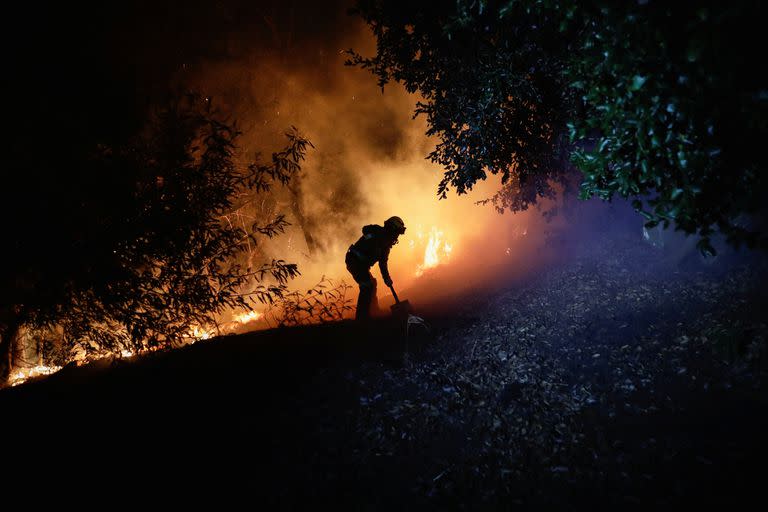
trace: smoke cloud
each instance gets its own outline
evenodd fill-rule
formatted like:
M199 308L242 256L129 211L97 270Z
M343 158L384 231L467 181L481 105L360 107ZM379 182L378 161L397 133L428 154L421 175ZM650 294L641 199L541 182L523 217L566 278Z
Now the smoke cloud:
M427 125L422 118L412 119L417 98L395 83L380 90L374 77L364 70L344 66L348 47L367 55L375 52L375 41L365 25L352 16L329 16L325 25L308 32L296 28L308 21L287 10L275 18L266 17L256 35L240 32L225 34L228 52L185 64L173 78L174 85L209 95L216 106L235 119L243 134L240 144L244 163L257 152L267 155L284 144L283 132L294 125L316 146L309 154L298 180L254 211L253 216L285 213L292 225L288 233L262 246L260 256L279 257L299 264L302 275L290 287L307 290L324 276L354 284L344 267L345 250L361 235L361 227L397 215L404 219L408 230L391 252L390 269L398 294L422 305L453 297L528 269L532 261L540 261L545 232L562 228L562 222L546 223L538 211L500 215L490 206L477 206L476 201L491 196L501 185L493 175L467 195L438 200L436 191L443 169L424 158L436 143L425 136ZM380 282L380 300L389 293Z

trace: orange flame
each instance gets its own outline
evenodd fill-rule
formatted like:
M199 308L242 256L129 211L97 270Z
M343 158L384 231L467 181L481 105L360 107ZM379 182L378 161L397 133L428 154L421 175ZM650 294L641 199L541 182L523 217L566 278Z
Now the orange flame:
M239 314L235 316L234 321L242 325L245 325L249 323L257 321L263 317L263 313L254 310Z
M33 367L20 369L13 373L10 378L9 382L11 386L16 386L31 378L44 375L50 375L60 370L61 366L51 366L39 365Z
M423 275L424 271L428 269L433 268L448 261L453 248L451 244L444 240L444 232L433 226L430 231L424 255L423 263L418 265L415 274L418 277ZM419 238L422 238L422 233L418 233Z

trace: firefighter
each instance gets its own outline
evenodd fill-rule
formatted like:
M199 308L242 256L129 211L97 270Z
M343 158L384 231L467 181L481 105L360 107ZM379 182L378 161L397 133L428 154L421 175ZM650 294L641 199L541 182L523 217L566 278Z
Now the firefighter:
M371 267L378 262L382 278L385 284L391 287L392 283L388 268L388 259L391 248L397 243L399 235L404 234L407 229L401 217L393 216L386 220L383 227L375 224L367 225L362 228L363 236L348 249L345 260L347 268L360 288L357 304L356 315L356 320L365 320L378 312L378 303L376 293L377 282L370 272Z

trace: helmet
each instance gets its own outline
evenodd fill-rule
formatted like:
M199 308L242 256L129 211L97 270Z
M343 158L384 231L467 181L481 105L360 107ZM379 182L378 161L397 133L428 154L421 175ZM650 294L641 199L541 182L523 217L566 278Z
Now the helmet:
M393 233L397 234L401 234L405 233L406 229L404 222L400 217L394 216L386 220L384 224L385 228Z

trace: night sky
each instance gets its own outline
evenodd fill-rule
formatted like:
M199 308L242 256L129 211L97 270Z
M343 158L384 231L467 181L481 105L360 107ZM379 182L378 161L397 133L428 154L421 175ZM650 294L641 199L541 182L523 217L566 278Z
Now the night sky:
M162 99L177 84L179 74L205 60L235 59L244 55L278 56L291 66L313 66L321 52L337 47L353 23L342 2L258 2L238 1L216 2L136 2L109 2L99 6L74 5L55 2L14 7L3 18L17 29L5 32L10 62L6 75L14 101L11 105L37 119L44 114L52 130L66 122L71 134L73 128L118 136L134 128L148 103ZM50 119L58 111L60 119Z

